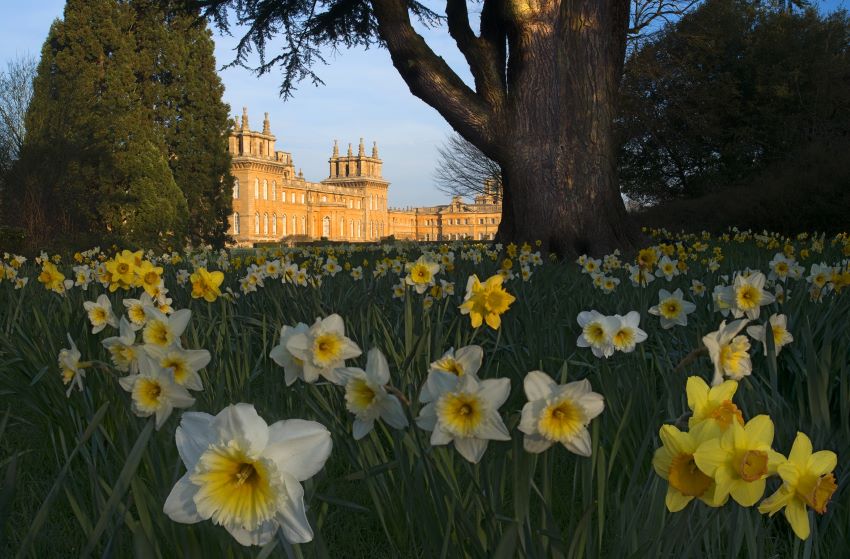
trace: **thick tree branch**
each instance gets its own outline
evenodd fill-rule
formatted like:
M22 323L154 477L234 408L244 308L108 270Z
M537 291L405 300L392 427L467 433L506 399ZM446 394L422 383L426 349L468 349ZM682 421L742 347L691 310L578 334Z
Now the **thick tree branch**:
M406 3L402 0L371 0L380 35L390 53L393 64L407 84L412 93L437 110L449 123L456 130L478 146L489 146L494 149L494 116L487 102L470 89L442 58L436 55L423 38L412 27Z

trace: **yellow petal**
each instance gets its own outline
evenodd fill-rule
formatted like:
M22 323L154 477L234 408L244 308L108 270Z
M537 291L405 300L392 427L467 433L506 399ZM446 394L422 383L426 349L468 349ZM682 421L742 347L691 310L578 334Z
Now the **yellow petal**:
M738 387L738 382L734 380L727 380L721 384L710 389L708 396L708 398L714 401L720 401L731 400L736 392Z
M687 379L686 388L688 407L692 410L696 410L703 407L707 404L709 396L709 388L706 382L700 377L696 376L692 376Z
M768 415L758 415L750 420L745 426L744 429L751 444L754 443L760 443L769 446L772 444L774 436L774 426L773 422Z
M809 458L812 453L812 444L808 436L801 432L797 432L795 439L788 457L790 461L801 467L805 467Z
M739 480L733 482L730 492L732 498L739 504L745 507L749 507L755 504L764 494L766 483L765 478L750 482Z
M800 474L800 468L794 462L788 461L780 464L777 468L777 472L784 482L791 487L795 487L798 483Z
M804 503L798 499L791 499L785 509L785 515L797 537L805 541L810 535L810 528L808 515Z
M684 433L674 426L668 424L661 427L659 431L659 435L664 446L670 449L671 453L675 455L682 454L689 454L693 453L695 449L687 433Z
M783 485L773 494L761 502L758 508L759 512L763 514L768 514L772 517L777 512L786 506L788 503L794 496L793 490L789 489L787 485Z
M730 453L726 450L722 448L719 439L710 439L699 446L694 454L694 459L700 470L709 476L714 477L718 469L728 461L730 457Z
M665 500L665 504L670 512L680 512L694 497L682 495L682 493L669 485Z
M667 480L668 478L673 456L669 449L665 446L662 446L655 451L652 462L653 467L656 473L663 479Z
M833 471L837 464L837 457L835 453L831 451L819 451L812 454L807 463L807 470L812 473L818 476L821 476Z

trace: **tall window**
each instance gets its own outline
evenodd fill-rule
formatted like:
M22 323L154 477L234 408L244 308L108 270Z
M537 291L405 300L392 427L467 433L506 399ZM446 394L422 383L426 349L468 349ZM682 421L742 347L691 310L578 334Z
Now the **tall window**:
M357 238L361 238L361 221L359 220L357 220L356 225L356 236Z
M292 219L292 233L293 235L297 234L297 221L295 216L293 216Z
M272 230L273 236L277 237L277 218L276 213L272 215Z
M268 184L267 180L264 179L263 184L263 198L264 200L268 200Z
M301 196L301 204L304 204L305 202L305 194L302 193Z
M307 234L306 217L302 215L301 220L301 230L302 234Z
M255 213L255 234L259 235L260 229L260 220L259 213Z
M325 216L322 221L322 236L325 237L330 237L330 218L327 216Z
M233 230L235 235L239 235L240 233L239 218L239 214L238 212L234 212L233 217Z
M234 199L238 199L239 197L239 183L238 179L234 179L232 195Z
M348 202L348 208L351 209L353 208L353 203L352 199L349 199Z
M282 217L282 236L286 236L287 234L287 218L285 214Z
M339 228L339 235L340 237L344 237L345 233L344 232L344 219L340 219Z
M287 198L286 196L286 192L284 191L282 191L281 196L281 200L284 204L285 203Z
M259 180L255 178L254 185L254 193L255 199L259 199Z
M276 201L276 189L277 189L276 185L276 181L272 181L272 200L275 201Z
M268 237L269 231L269 217L267 213L264 213L263 230L263 234Z

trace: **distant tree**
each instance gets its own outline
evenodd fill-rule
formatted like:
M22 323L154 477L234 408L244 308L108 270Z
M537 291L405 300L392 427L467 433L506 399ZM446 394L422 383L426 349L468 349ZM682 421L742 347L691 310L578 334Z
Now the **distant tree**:
M501 169L497 163L488 157L475 146L456 133L451 133L445 143L438 148L438 157L434 177L438 189L443 192L452 196L457 195L468 198L485 193L486 189L485 185L489 180L491 185L501 191Z
M620 136L619 169L623 192L646 205L673 198L696 198L733 184L742 189L748 179L787 158L792 153L812 153L804 148L815 143L827 147L846 143L850 135L850 22L844 10L825 16L812 9L793 10L794 4L759 5L739 0L708 0L695 10L642 44L627 61L624 77L618 131Z
M37 62L32 56L21 56L7 62L6 69L0 71L0 178L6 172L14 161L18 159L23 145L26 132L25 121L26 111L32 96L32 83L36 72Z
M63 20L54 21L43 49L26 118L27 136L10 182L8 216L19 220L32 244L48 246L64 241L71 243L116 242L147 246L166 244L183 238L186 225L187 202L177 187L167 162L165 146L142 99L138 85L138 46L131 30L136 16L128 3L111 0L67 0ZM156 231L140 223L139 215L156 216Z

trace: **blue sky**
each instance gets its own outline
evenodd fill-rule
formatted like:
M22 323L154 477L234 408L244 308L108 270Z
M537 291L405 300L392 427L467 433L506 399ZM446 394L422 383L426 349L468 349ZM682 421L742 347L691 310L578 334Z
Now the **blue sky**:
M368 50L356 49L327 54L328 65L316 67L316 72L326 84L317 88L306 82L302 83L292 99L284 102L278 97L280 74L276 71L259 78L243 68L232 68L219 72L226 87L225 98L233 115L241 114L243 106L248 106L251 128L261 128L264 111L270 113L272 130L277 136L277 149L292 152L296 166L302 168L307 179L317 181L327 177L327 163L334 139L338 139L343 153L350 141L356 151L359 137L364 137L368 148L376 140L384 163L384 177L391 182L389 197L392 206L423 205L446 203L446 196L435 189L432 176L437 160L437 148L452 130L437 112L412 95L391 64L388 52L374 48ZM65 0L0 0L0 64L21 54L38 55L52 20L62 16ZM462 59L445 29L422 31L429 43L469 84L470 78ZM231 61L237 37L222 36L214 29L217 62L221 66ZM818 3L825 12L847 4L847 0L829 0ZM438 11L443 4L433 4Z

